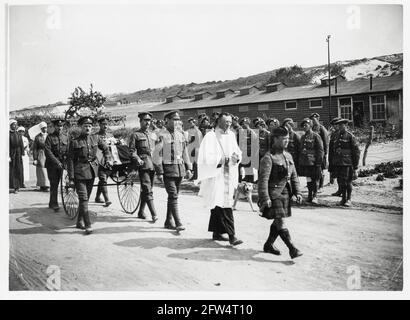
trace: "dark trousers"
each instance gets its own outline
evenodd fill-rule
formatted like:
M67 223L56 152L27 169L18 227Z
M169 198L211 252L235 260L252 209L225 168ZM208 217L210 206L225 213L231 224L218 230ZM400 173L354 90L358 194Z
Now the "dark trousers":
M105 203L109 201L109 198L107 188L107 182L109 175L110 172L104 168L105 167L100 166L98 172L98 176L99 180L98 185L96 196L96 200L99 199L101 194L103 195Z
M139 170L139 175L141 186L141 200L145 202L147 202L151 200L153 200L153 189L154 181L155 171L145 170ZM179 189L179 184L178 187Z
M167 210L166 224L170 224L173 218L174 218L176 226L182 225L180 220L178 206L178 198L179 190L182 179L182 177L164 177L164 184L168 195Z
M233 212L231 208L222 208L217 206L213 209L211 209L211 213L209 223L208 231L217 233L218 234L222 234L226 233L231 236L235 234L234 221Z
M80 223L82 219L83 219L85 227L87 228L91 227L91 223L89 214L88 207L89 198L91 194L94 182L94 179L89 179L87 180L75 180L75 185L76 191L78 195L79 201L79 206L78 223Z
M58 187L63 173L63 169L62 168L54 167L55 166L47 168L47 173L50 184L50 192L49 207L54 208L54 207L58 207Z

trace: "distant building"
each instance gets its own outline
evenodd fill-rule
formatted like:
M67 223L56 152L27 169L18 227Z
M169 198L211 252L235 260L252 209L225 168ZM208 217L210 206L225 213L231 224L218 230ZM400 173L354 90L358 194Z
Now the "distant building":
M163 103L154 106L150 110L156 118L162 118L166 112L177 109L181 111L181 118L185 123L189 117L195 117L202 112L210 115L215 111L225 111L241 117L275 117L282 121L285 117L292 117L297 124L305 117L314 112L321 114L321 120L326 126L331 118L338 116L352 120L355 127L359 127L368 122L396 125L402 128L403 112L402 94L403 90L403 75L394 75L387 77L381 77L346 81L343 76L331 77L331 94L330 117L329 112L328 79L324 77L320 84L295 87L288 87L282 83L267 84L263 89L253 86L241 88L238 93L228 88L212 94L208 92L195 94L194 98L188 99L179 96L168 99Z

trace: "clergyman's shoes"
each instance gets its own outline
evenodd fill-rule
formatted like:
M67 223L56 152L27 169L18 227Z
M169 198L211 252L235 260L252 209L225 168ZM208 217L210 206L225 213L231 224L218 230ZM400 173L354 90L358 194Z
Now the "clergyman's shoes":
M215 233L214 231L212 238L213 240L220 241L229 241L229 239L221 234Z
M269 253L276 255L281 255L281 252L272 244L265 243L263 249L264 252Z
M295 248L292 248L289 252L291 259L293 259L301 256L304 254L301 251L294 247Z
M84 230L85 228L84 224L80 222L79 221L76 225L76 228L79 229Z
M229 238L229 242L232 246L236 246L242 244L243 242L243 241L238 239L234 236L230 236Z

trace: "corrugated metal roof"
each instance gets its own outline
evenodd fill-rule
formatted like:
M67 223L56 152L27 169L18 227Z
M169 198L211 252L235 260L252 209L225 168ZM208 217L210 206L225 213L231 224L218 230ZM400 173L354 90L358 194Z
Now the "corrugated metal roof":
M262 103L300 99L319 98L328 96L328 87L320 85L309 85L297 87L286 87L278 91L268 93L264 91L257 92L246 95L230 95L223 98L217 99L213 96L197 101L187 99L168 103L161 103L151 108L151 112L174 110L178 109L180 110L196 108L202 108L217 107L258 103ZM381 92L399 90L403 89L403 76L401 74L388 77L379 77L373 78L373 89L370 90L370 79L357 79L350 81L345 81L338 83L337 93L334 93L334 86L332 86L332 96L341 96L357 94Z

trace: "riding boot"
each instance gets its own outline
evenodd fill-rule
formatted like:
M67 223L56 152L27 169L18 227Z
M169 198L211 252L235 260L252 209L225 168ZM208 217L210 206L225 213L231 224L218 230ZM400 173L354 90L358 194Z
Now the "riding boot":
M141 197L141 202L137 217L141 219L146 219L145 214L144 216L144 211L146 204L145 200L142 198Z
M291 238L288 229L281 229L279 232L280 237L289 249L289 253L291 258L293 259L297 257L302 256L302 252L297 249L293 244L291 240Z
M95 201L97 203L101 203L103 202L100 197L102 192L102 186L101 181L99 181L96 194Z
M152 200L148 200L147 203L149 209L152 217L153 222L157 221L158 219L155 208L154 203L155 202L151 199Z
M308 197L307 202L311 202L312 200L312 182L307 182L308 192Z
M104 182L104 185L101 186L102 195L103 195L105 202L106 203L110 202L109 201L109 199L107 187Z
M341 193L342 199L339 204L342 205L344 205L346 203L347 197L347 188L345 184L341 184Z
M178 231L183 230L185 230L185 228L182 224L181 220L180 220L178 204L177 200L174 200L171 204L171 212L175 222L176 228Z
M346 192L346 200L344 204L346 206L350 207L351 205L351 201L352 187L352 183L350 182L347 183Z
M173 221L171 205L172 204L168 203L167 206L166 221L165 219L164 227L168 229L175 229L175 225Z
M279 234L275 225L272 222L272 225L270 227L270 232L268 237L264 245L263 250L264 252L271 253L275 255L279 255L281 254L279 250L274 245L274 243Z

